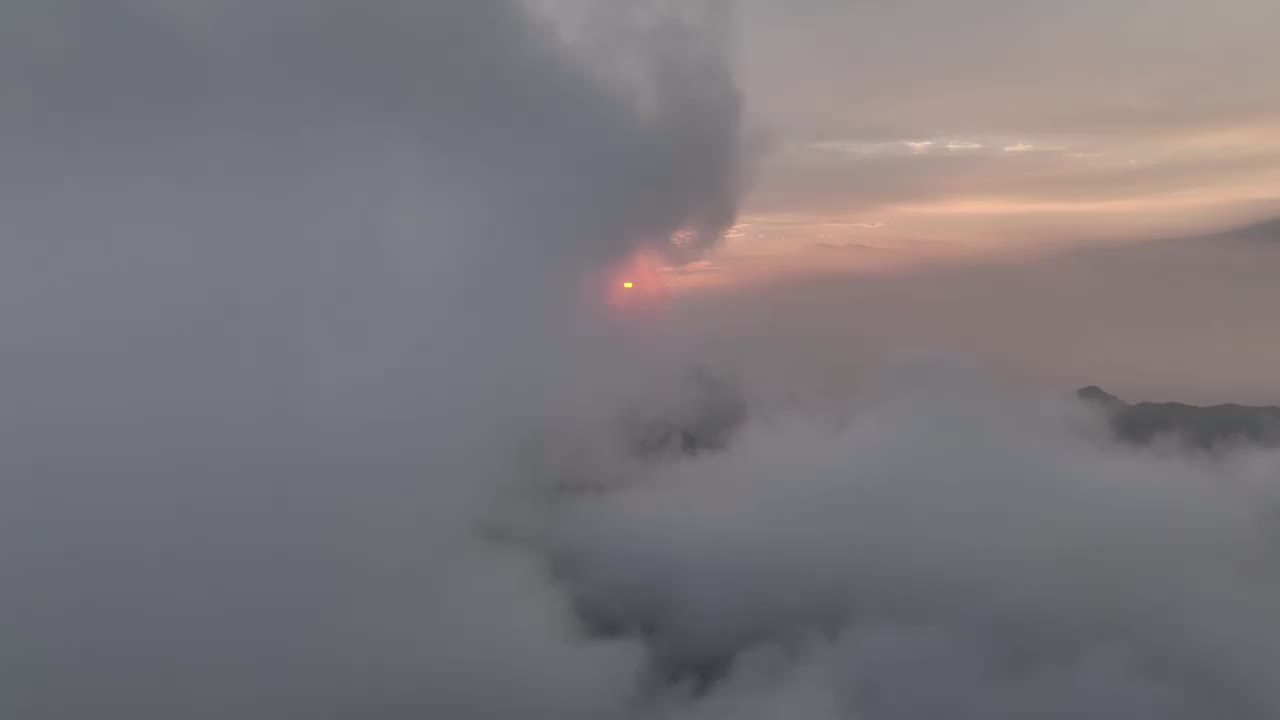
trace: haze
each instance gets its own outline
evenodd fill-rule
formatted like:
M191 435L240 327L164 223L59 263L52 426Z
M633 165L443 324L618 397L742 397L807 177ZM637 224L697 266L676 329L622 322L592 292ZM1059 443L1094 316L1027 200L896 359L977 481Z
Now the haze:
M1264 432L1191 445L1173 432L1135 443L1074 389L1097 384L1125 399L1279 404L1280 96L1273 81L1279 11L1269 1L860 3L321 0L8 0L0 19L0 717L31 720L362 718L858 719L1269 720L1278 716L1280 454Z

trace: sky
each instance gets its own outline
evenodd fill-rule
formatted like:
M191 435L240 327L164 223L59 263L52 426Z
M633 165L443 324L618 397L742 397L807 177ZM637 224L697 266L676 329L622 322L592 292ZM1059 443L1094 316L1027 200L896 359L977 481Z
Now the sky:
M980 0L941 3L918 0L891 3L818 1L796 3L736 2L735 62L751 120L765 148L743 209L741 245L776 250L801 240L886 244L930 240L972 248L1003 250L1174 236L1218 229L1280 214L1280 96L1272 77L1280 52L1268 33L1280 20L1280 7L1266 0L1136 2L1097 0L1075 2Z
M1205 453L1166 437L1147 447L1122 443L1073 390L1097 384L1127 400L1280 403L1278 224L1214 234L1270 213L1275 12L1265 3L884 3L506 0L6 0L0 17L0 717L28 719L867 720L1273 720L1278 716L1280 452L1239 442Z
M743 101L744 185L739 214L719 248L666 274L668 283L681 289L762 287L790 312L819 295L804 314L825 331L876 347L944 348L1000 365L1002 372L1062 385L1104 384L1130 396L1205 402L1280 402L1266 368L1280 361L1280 345L1267 309L1280 299L1267 277L1277 258L1263 247L1208 236L1280 217L1280 91L1271 77L1280 55L1268 29L1280 22L1280 6L1265 0L1138 2L830 2L779 3L745 0L729 4L730 60ZM743 306L768 306L759 293L741 292Z

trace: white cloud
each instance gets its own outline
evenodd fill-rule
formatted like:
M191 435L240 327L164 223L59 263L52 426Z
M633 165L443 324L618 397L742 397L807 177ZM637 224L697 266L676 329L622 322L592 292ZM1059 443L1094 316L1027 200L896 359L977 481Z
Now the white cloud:
M1062 152L1068 149L1064 146L1050 145L1038 145L1022 142L1003 147L1003 152L1010 153L1049 152Z

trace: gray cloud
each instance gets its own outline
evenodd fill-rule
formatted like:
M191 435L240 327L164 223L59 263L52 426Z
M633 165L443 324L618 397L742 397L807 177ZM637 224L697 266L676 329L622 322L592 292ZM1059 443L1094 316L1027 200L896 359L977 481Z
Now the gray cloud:
M638 247L663 250L675 230L696 230L695 252L732 222L736 194L738 99L718 48L688 19L632 27L622 18L612 32L649 48L632 63L639 89L608 81L542 22L510 2L113 3L9 2L0 10L2 191L0 267L5 334L1 563L11 579L0 607L6 640L0 658L2 714L29 718L164 717L601 717L626 704L634 653L623 643L585 643L539 564L475 534L476 503L506 475L518 441L509 431L537 412L544 425L579 412L609 362L608 327L595 321L597 275Z
M567 574L587 617L600 627L646 638L659 676L686 681L690 696L677 702L688 717L774 717L789 710L803 717L924 718L943 711L960 718L1049 717L1267 717L1277 707L1268 672L1280 645L1266 627L1277 578L1257 570L1276 549L1266 518L1275 505L1274 487L1261 492L1277 458L1214 467L1189 463L1183 458L1136 457L1078 435L1079 418L994 391L972 376L915 372L874 383L879 400L863 393L853 416L840 432L796 420L753 427L727 454L673 469L644 484L575 504L562 547Z

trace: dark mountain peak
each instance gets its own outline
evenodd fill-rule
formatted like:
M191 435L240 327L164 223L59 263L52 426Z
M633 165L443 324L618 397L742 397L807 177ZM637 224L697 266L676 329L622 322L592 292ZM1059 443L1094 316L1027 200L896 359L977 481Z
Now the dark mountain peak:
M1104 410L1116 437L1127 442L1144 445L1162 437L1171 437L1184 444L1206 450L1234 443L1249 443L1266 446L1280 446L1280 407L1225 404L1203 407L1174 402L1140 402L1131 405L1095 386L1089 386L1076 391L1080 399Z
M1126 409L1130 406L1119 398L1094 385L1077 389L1077 397L1083 401L1100 408L1113 415Z
M1111 403L1118 403L1125 404L1119 398L1106 392L1101 388L1095 385L1091 385L1077 390L1077 396L1083 400Z
M1218 234L1218 238L1253 244L1280 244L1280 217L1276 217L1226 231Z

